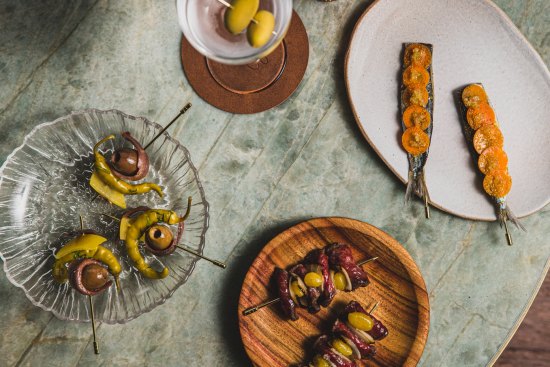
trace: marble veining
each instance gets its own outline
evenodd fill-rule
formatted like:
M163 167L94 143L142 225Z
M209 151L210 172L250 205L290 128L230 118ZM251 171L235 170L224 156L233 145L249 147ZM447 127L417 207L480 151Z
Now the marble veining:
M514 232L514 247L506 247L501 229L494 223L467 221L433 209L431 220L425 221L420 202L403 208L404 187L365 142L356 125L348 103L343 78L343 58L354 23L372 1L338 0L329 4L310 0L298 0L293 3L308 31L310 42L310 62L304 79L295 94L278 108L251 116L231 115L209 106L194 94L183 74L179 57L181 39L173 1L43 1L39 3L4 0L0 7L0 164L35 125L83 108L115 108L165 124L189 100L195 106L170 132L189 149L199 171L211 209L211 220L204 253L228 262L225 272L200 261L189 281L163 305L125 325L99 325L100 356L93 355L89 324L62 322L31 304L21 290L9 284L3 271L0 275L0 365L16 366L241 366L250 364L240 342L236 312L238 296L245 272L263 245L281 230L308 218L331 215L348 216L368 222L391 234L406 247L420 267L430 293L431 311L430 336L420 366L487 366L512 331L547 269L550 251L550 211L548 207L522 220L529 232ZM496 0L496 4L504 10L549 65L550 59L550 3L544 0Z

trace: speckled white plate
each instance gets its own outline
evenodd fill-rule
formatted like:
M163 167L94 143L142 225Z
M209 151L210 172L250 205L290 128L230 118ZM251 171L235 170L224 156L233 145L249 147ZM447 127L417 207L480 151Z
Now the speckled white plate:
M346 81L350 100L357 122L367 140L388 166L404 183L407 179L408 165L406 155L400 144L401 128L398 109L398 92L400 73L402 44L406 42L421 42L434 44L433 64L435 104L434 111L434 127L429 157L425 170L427 184L433 204L443 210L462 217L481 220L496 220L494 205L482 191L481 180L477 173L460 126L459 116L453 95L459 88L476 81L484 84L505 138L504 148L509 157L509 169L514 184L508 198L508 203L518 217L529 215L544 207L550 199L550 73L540 57L509 19L496 5L486 0L378 0L367 10L356 25L346 59Z

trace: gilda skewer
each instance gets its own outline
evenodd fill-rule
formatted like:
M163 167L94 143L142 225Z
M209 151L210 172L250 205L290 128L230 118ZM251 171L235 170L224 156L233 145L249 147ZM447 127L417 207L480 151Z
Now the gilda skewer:
M205 260L217 266L225 269L227 265L222 262L207 257L193 250L179 244L184 228L184 222L190 213L192 198L188 197L188 207L186 213L181 217L172 211L161 209L151 209L147 207L139 207L126 211L120 219L109 214L101 213L100 214L120 222L119 229L119 239L125 242L128 254L133 261L137 268L144 276L154 279L162 279L168 275L168 270L166 267L160 272L155 271L146 264L138 249L138 242L144 243L146 250L150 253L160 257L171 255L177 248ZM168 225L177 225L177 232L175 236Z
M126 209L125 195L133 195L146 193L150 191L156 191L159 196L164 196L161 187L153 183L132 184L127 181L137 181L142 179L149 173L149 158L145 150L150 146L182 115L191 107L191 103L187 103L180 111L179 114L175 117L144 147L128 132L122 132L122 137L133 145L133 148L117 148L108 159L99 152L99 147L104 143L115 138L115 135L109 135L98 142L94 147L94 158L95 160L94 169L90 178L90 186L101 196L113 204Z
M77 291L88 298L92 328L94 353L99 355L99 348L96 336L95 320L92 297L103 292L111 286L113 282L109 278L109 273L113 275L118 291L119 287L118 277L121 271L120 265L117 259L111 251L100 245L108 240L84 228L82 216L80 216L80 234L67 243L55 253L56 260L52 269L52 274L56 281L62 283L66 281Z
M294 321L298 318L294 310L297 305L307 307L311 313L319 312L319 304L325 307L330 303L337 290L351 291L358 287L369 285L368 275L359 267L379 258L375 257L355 264L349 246L340 244L332 244L323 249L318 249L309 253L301 264L294 266L288 271L276 268L274 274L280 297L262 303L245 309L242 313L246 316L257 311L262 308L280 301L284 314Z

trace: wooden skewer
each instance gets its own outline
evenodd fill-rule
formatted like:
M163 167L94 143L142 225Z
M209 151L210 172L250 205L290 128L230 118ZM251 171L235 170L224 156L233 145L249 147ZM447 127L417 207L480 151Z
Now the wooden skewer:
M169 128L178 118L184 114L190 109L192 105L191 103L187 103L180 111L177 116L175 116L158 134L144 147L144 151L145 150L151 145Z
M260 309L280 301L279 297L264 302L255 306L250 307L242 311L242 314L245 316L249 315L259 310ZM357 263L358 266L361 266L378 259L378 257L374 257Z
M212 259L205 256L193 250L181 245L176 245L177 248L187 252L200 258L206 260L215 265L219 267L224 269L226 268L226 264L217 260ZM97 213L105 216L115 220L120 221L120 219L114 216L104 213Z
M379 304L379 302L376 302L376 303L369 312L369 316L370 315L375 311Z
M94 352L95 354L99 354L99 348L98 343L96 337L96 331L94 314L93 305L92 299L90 295L87 295L89 303L91 319L93 336L93 342ZM80 229L83 230L83 220L82 215L79 215L80 223Z

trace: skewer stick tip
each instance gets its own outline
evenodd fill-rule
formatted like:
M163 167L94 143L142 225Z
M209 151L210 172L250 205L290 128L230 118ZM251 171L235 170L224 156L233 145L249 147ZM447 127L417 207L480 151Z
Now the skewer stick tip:
M506 220L504 220L505 233L507 241L509 246L512 246L513 244L512 236L511 235L508 228Z
M375 261L380 258L378 256L374 256L376 257L373 257L363 261L357 263L357 265L361 266L371 262Z
M379 305L379 302L376 302L376 303L369 312L369 315L373 313Z
M245 316L247 316L259 310L260 309L280 301L280 298L275 298L268 301L262 303L255 306L250 307L244 310L243 310L242 314Z

